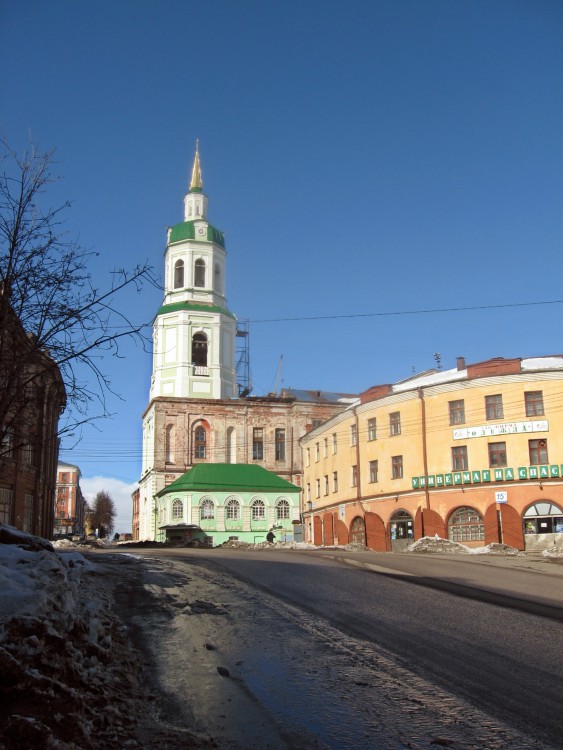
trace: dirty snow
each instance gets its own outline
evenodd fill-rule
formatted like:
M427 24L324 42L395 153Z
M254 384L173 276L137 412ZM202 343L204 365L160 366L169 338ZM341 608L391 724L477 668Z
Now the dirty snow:
M208 746L183 733L181 737L158 724L153 695L147 690L140 665L142 661L130 644L126 629L112 614L108 590L96 568L75 550L56 549L48 542L0 523L0 750L52 749L57 750L82 750L160 747L168 740L166 747L198 748Z
M436 537L423 537L407 547L406 551L416 553L437 553L460 554L487 554L516 556L525 554L517 549L508 545L497 543L492 543L485 546L475 548L471 548L465 545L435 536Z

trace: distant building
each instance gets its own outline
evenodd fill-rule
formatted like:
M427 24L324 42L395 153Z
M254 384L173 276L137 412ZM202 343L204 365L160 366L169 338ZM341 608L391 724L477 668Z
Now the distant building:
M133 491L132 496L132 539L139 540L139 507L140 491L138 487Z
M355 404L301 438L304 456L305 538L319 545L356 541L378 551L401 550L420 537L436 535L474 547L500 541L523 550L543 549L563 540L563 355L517 359L493 359L469 365L460 357L455 370L429 371L397 383L375 386L362 393Z
M143 460L138 497L133 500L138 511L134 517L134 533L142 540L162 536L162 530L155 519L157 495L196 465L202 463L255 464L296 485L301 485L302 466L298 440L307 430L341 412L355 399L355 395L286 389L264 397L251 397L248 383L237 384L235 341L238 334L244 334L226 302L226 252L224 234L207 221L208 198L204 195L199 155L196 149L190 188L185 198L184 221L168 230L165 258L165 284L163 304L157 312L154 324L153 368L148 406L143 416Z
M51 538L53 530L53 506L59 445L58 438L58 421L66 402L65 388L58 367L48 354L37 349L33 338L26 334L4 293L0 291L0 380L2 384L0 391L0 521L39 536Z
M293 531L300 518L299 494L300 488L257 465L229 464L215 464L197 464L185 474L156 494L155 534L157 541L176 543L193 542L213 546L232 540L253 543L264 542L268 533L272 530L277 541L293 540Z
M81 471L78 467L70 464L59 463L57 469L57 480L55 504L55 514L53 532L54 537L69 535L83 535L85 531L85 520L86 502L83 496L80 486Z

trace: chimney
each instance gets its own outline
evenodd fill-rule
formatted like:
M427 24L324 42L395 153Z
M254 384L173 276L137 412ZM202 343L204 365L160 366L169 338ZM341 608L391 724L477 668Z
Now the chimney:
M460 356L461 357L457 357L457 370L460 371L466 369L466 367L465 358Z

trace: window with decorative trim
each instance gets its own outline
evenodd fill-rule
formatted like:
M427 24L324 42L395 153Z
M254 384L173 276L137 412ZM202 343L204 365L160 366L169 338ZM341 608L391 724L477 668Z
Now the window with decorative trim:
M286 430L278 427L275 431L275 461L285 461L286 453Z
M276 520L280 521L281 520L286 520L290 518L290 506L289 501L285 500L286 499L282 499L277 502L276 507Z
M258 499L253 501L251 508L251 516L253 521L265 520L266 516L266 509L265 504L262 500Z
M263 460L264 456L264 439L263 435L264 431L263 428L253 428L253 460Z
M174 499L172 503L172 519L174 520L183 519L183 504L182 500L178 499Z
M201 500L200 507L200 520L213 520L215 517L215 504L211 498L205 498Z
M241 512L240 505L239 501L235 498L230 498L226 500L225 508L225 512L227 520L239 520L241 516Z
M196 459L207 459L207 431L201 424L195 428L194 433L194 455Z

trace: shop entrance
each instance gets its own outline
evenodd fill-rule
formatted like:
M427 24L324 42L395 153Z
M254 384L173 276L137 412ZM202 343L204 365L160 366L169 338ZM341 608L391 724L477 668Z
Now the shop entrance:
M563 540L563 511L560 507L549 501L541 501L533 504L526 510L523 516L524 537L526 550L542 550L550 547L559 540Z
M405 550L407 546L414 541L414 522L412 517L406 510L397 510L391 517L389 524L390 541L391 545L391 551L396 552L401 552Z

